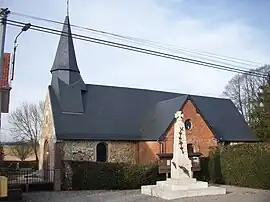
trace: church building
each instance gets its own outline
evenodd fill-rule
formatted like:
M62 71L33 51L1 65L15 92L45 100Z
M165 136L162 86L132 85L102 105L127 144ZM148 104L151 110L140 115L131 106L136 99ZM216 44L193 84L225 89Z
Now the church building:
M158 159L157 154L172 153L173 145L174 115L180 109L183 113L189 151L200 152L203 156L207 156L211 147L215 147L219 144L226 144L258 141L240 113L230 99L218 98L178 93L102 85L88 84L83 80L77 63L68 15L64 22L62 33L51 70L51 83L48 87L45 103L45 115L40 144L40 169L53 169L60 166L62 160L117 162L122 162L136 164L146 164L154 162Z

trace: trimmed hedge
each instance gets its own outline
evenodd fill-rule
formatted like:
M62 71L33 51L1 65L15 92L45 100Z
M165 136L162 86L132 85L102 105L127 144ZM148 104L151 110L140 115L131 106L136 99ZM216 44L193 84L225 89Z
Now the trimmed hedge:
M255 188L270 189L270 143L247 143L245 144L241 144L216 148L211 150L208 158L201 158L201 166L202 170L199 172L195 172L194 175L198 180L209 181L213 183ZM146 165L132 165L117 163L78 162L69 162L73 171L72 182L72 189L76 190L99 189L138 189L143 185L154 184L159 180L165 180L165 175L158 174L158 164Z
M217 183L223 183L229 185L233 185L238 186L255 188L270 189L270 143L251 143L249 144L240 144L232 146L226 146L215 150L211 152L209 164L209 168L210 178L212 182Z
M133 189L137 189L141 187L141 185L148 185L155 184L159 180L165 180L165 175L158 174L158 164L146 165L132 165L120 163L109 163L87 162L70 162L73 174L72 179L72 190L110 190Z
M207 157L202 157L200 159L200 163L201 169L200 171L196 171L193 173L193 177L200 181L206 181L208 182L210 178L209 173L209 167L208 169L209 162L209 158Z

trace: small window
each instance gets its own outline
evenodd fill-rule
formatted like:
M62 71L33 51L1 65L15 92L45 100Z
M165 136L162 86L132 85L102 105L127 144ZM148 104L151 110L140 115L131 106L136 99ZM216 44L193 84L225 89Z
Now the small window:
M106 162L107 160L107 144L102 142L100 143L98 143L96 149L96 161L101 162Z
M190 130L192 126L191 120L189 119L188 118L185 122L185 126L186 130Z

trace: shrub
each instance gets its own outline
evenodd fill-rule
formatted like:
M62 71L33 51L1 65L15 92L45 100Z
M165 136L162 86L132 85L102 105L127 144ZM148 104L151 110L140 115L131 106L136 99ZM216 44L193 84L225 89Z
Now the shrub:
M158 168L156 164L150 165L131 165L120 163L109 163L87 162L70 162L72 169L73 174L72 179L72 188L76 190L99 189L107 189L111 190L116 189L135 189L140 188L141 185L151 184L155 184L157 180L164 180L166 175L158 175Z
M201 169L200 171L196 171L193 173L193 177L200 181L209 181L210 176L209 175L209 166L208 168L209 162L209 157L200 157L200 165Z
M270 145L266 143L251 143L249 144L241 144L232 146L228 146L212 151L210 156L209 167L210 177L212 182L217 183L224 183L229 185L233 185L247 187L269 189L270 187L270 178L267 176L270 176Z
M226 147L221 151L221 156L220 160L222 168L222 173L223 179L226 184L233 185L237 185L247 187L269 189L270 187L270 177L269 179L270 173L270 145L266 143L255 143L251 144L244 144Z
M209 161L208 165L209 175L209 181L213 183L221 184L225 183L223 181L221 165L220 156L220 152L221 148L219 147L215 147L217 148L212 148L209 153Z

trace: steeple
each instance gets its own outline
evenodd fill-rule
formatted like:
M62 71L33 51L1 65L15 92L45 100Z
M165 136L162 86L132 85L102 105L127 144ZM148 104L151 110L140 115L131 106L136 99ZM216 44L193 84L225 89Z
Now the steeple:
M77 63L76 58L72 36L70 25L69 18L70 17L66 16L63 27L59 42L54 60L53 65L50 71L52 75L51 86L59 100L61 108L63 112L72 113L83 113L83 108L82 91L87 91L87 88L80 74Z
M66 16L63 27L61 35L56 54L52 69L51 68L51 72L59 70L67 70L76 72L80 72L79 71L77 64L75 52L74 47L71 30L70 25L69 18L70 17Z

